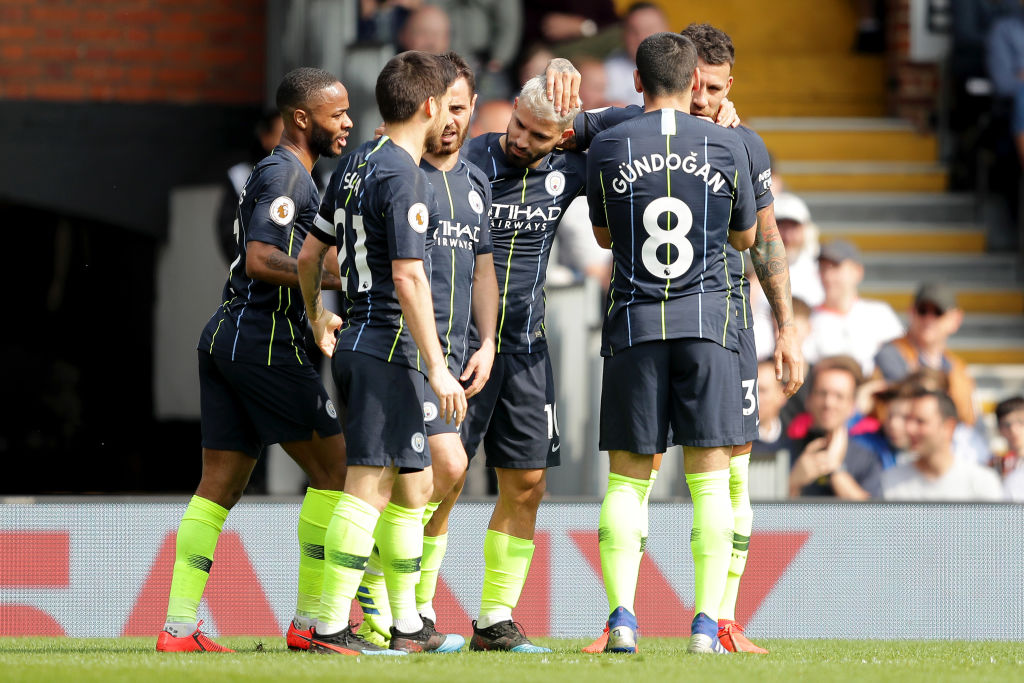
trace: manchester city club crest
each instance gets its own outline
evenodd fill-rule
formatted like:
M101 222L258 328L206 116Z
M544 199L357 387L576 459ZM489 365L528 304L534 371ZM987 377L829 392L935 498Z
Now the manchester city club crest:
M483 213L484 207L483 201L480 195L475 190L471 190L468 194L468 201L472 210L478 214Z
M557 197L564 191L565 185L565 175L559 171L553 171L546 176L545 181L545 189L550 196Z
M414 451L418 453L422 453L425 448L426 441L423 433L417 432L412 436L411 441L411 445Z
M438 407L432 402L426 400L423 404L423 409L424 421L427 422L433 421L438 416Z

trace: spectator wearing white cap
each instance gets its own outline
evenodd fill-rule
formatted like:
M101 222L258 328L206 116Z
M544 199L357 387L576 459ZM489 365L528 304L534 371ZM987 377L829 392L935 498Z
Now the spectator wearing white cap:
M803 301L813 308L821 304L824 296L817 260L819 248L817 227L812 221L810 211L805 202L797 195L787 192L775 193L774 211L776 223L785 248L789 268L792 297ZM754 318L755 342L759 361L772 356L776 334L773 317L767 300L759 287L752 289L752 307Z
M864 271L859 250L852 244L843 240L835 240L820 247L818 261L820 274L825 296L824 301L813 311L810 322L811 333L804 347L805 358L812 364L825 357L848 354L857 360L866 376L870 376L874 369L874 358L882 345L903 335L903 326L892 309L886 302L861 299L858 295L858 288L863 279Z

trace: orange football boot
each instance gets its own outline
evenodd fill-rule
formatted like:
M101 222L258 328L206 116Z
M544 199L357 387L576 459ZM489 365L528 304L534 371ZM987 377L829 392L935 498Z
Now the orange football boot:
M300 630L295 626L294 622L290 622L286 637L286 642L289 650L309 650L313 635L312 628L304 630Z
M735 653L745 653L768 654L769 651L754 644L743 634L743 628L739 624L732 621L724 620L719 620L718 638L724 648L730 652Z
M235 652L235 651L215 643L200 630L203 621L199 621L196 629L190 636L176 637L166 631L161 631L157 638L156 650L162 652Z

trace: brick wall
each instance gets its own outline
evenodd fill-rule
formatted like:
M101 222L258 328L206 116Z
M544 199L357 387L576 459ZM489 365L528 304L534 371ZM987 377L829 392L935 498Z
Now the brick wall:
M890 92L890 110L893 115L911 121L921 130L933 128L935 123L933 119L938 106L940 83L939 65L935 63L916 63L910 61L910 0L889 0L887 4L888 38L888 73L891 85Z
M90 102L259 104L263 97L266 0L0 0L0 99Z

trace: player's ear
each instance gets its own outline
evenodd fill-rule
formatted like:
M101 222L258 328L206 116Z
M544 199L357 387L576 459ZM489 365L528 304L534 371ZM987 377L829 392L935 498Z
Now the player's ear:
M691 87L693 93L697 93L701 87L701 75L699 67L695 67L691 77L692 80Z
M469 109L469 116L471 120L475 112L475 108L477 101L478 95L474 93L472 96Z
M434 96L430 96L424 103L423 110L428 119L432 119L437 116L439 109L439 102Z
M561 147L565 142L574 136L574 128L570 127L563 131L556 145L557 147Z
M302 109L295 109L292 114L292 119L295 126L300 130L306 130L309 125L309 113Z
M635 90L639 93L643 93L643 87L642 82L639 75L639 71L636 69L634 69L633 76Z

